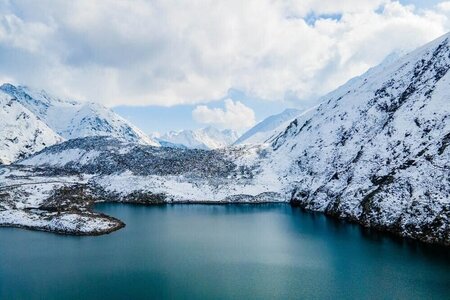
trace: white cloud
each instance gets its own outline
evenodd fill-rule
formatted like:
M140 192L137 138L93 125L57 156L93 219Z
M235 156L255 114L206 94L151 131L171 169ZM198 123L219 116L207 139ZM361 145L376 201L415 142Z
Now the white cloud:
M253 110L242 103L238 101L234 102L234 101L230 99L224 100L225 105L225 109L215 108L209 108L205 105L199 105L192 111L192 115L195 121L204 124L215 125L222 128L229 128L237 130L247 129L255 124L255 115Z
M158 104L167 106L185 103L202 103L224 97L230 88L238 89L258 98L278 100L288 95L301 99L309 99L327 92L378 63L391 52L400 49L412 49L450 30L450 11L448 2L421 10L389 0L352 0L346 1L324 0L246 0L208 0L178 1L174 0L98 1L85 0L73 1L58 0L18 1L0 0L0 64L2 68L0 76L65 95L98 101L108 105L125 104ZM317 19L313 25L304 19L313 12ZM336 14L338 19L320 18L320 14Z
M23 50L32 53L44 50L42 48L45 44L53 32L53 29L48 25L37 22L25 22L14 14L0 15L0 41L4 44L10 45L11 47Z
M447 12L450 11L450 1L444 1L436 5L437 8Z

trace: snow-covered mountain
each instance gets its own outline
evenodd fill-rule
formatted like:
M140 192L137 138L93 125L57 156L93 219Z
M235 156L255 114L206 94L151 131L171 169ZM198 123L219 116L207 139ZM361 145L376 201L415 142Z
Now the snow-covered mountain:
M30 111L15 99L9 95L0 91L0 164L8 164L27 155L40 150L46 147L62 141L63 139Z
M36 116L56 133L66 139L70 139L91 136L110 136L130 142L158 146L158 143L147 136L137 128L124 119L119 116L109 109L99 104L87 102L85 103L74 101L63 100L52 96L44 91L38 91L22 86L15 86L11 84L3 84L0 88L0 90L14 98Z
M220 130L211 126L205 128L194 130L171 131L163 135L157 139L161 145L178 148L183 146L192 149L213 149L222 148L230 145L238 139L239 135L234 130Z
M288 125L286 129L271 140L273 152L267 168L274 170L279 177L287 176L292 192L292 202L303 207L356 221L365 225L428 241L439 241L450 245L450 146L450 48L450 33L393 62L386 62L349 82L321 99L322 103L316 108L300 116Z
M282 112L278 114L270 116L265 119L257 124L246 132L234 142L235 145L252 144L258 144L263 143L269 139L273 135L277 132L277 127L280 130L284 129L291 121L301 113L301 111L296 109L287 109Z

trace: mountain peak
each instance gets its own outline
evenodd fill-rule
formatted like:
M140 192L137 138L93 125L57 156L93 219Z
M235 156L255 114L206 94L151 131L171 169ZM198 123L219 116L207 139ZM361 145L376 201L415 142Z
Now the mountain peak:
M1 90L5 91L9 90L13 90L17 88L12 84L10 83L3 83L0 87Z
M9 83L5 83L0 86L0 91L17 101L28 112L21 115L27 115L33 119L37 119L53 131L53 135L67 139L90 136L111 136L129 142L133 142L155 146L159 145L158 143L147 136L134 126L104 106L96 103L71 101L58 98L51 95L44 90L38 90L23 86L16 86ZM14 135L19 135L22 133L18 132Z

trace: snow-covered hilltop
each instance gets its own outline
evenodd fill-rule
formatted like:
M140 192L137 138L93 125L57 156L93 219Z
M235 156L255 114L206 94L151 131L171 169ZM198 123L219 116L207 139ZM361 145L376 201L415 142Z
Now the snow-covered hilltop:
M234 130L220 130L210 126L205 128L194 130L171 131L156 139L162 144L171 147L185 147L191 149L216 149L225 147L231 145L238 139L239 135Z
M0 88L0 90L14 98L36 116L56 133L65 139L70 139L91 136L111 136L125 141L157 146L157 142L151 139L134 126L124 119L119 116L109 109L99 104L88 102L84 103L75 101L63 100L50 95L44 91L33 90L29 88L21 86L16 86L9 84L3 84Z
M257 203L289 200L280 193L271 192L280 190L278 182L265 174L259 165L266 155L265 150L258 147L214 150L184 149L141 145L134 143L127 143L110 137L87 137L68 141L47 148L13 165L0 167L0 226L24 227L69 234L96 234L105 233L121 228L124 224L117 220L91 211L92 204L97 201L123 202L145 204L200 202L219 203Z
M123 224L119 221L90 211L90 206L97 201L116 201L149 204L156 203L194 202L247 203L278 201L289 201L293 204L403 236L431 243L450 245L450 51L450 35L446 35L397 60L389 60L350 81L321 99L321 104L295 116L275 118L271 130L266 130L264 126L251 130L247 137L236 145L216 150L206 150L154 147L108 137L88 137L70 140L44 149L12 165L0 167L0 225L25 227L76 234L99 234L120 228ZM249 142L260 133L264 133L258 138L260 145Z

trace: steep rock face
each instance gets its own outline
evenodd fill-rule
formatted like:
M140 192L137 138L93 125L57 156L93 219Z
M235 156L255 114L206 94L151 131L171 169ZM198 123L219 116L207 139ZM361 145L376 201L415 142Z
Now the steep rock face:
M268 167L275 169L279 176L286 176L293 189L292 202L303 207L354 220L368 226L374 227L430 242L450 244L450 138L450 58L449 35L446 35L392 63L382 65L355 79L323 98L320 106L296 119L281 133L271 140L274 151L272 161Z
M124 119L119 116L109 109L96 103L83 103L75 101L62 100L52 96L43 91L37 91L21 86L16 86L9 84L3 84L0 88L3 92L8 94L13 97L57 133L65 139L70 139L91 136L109 136L121 139L128 142L135 142L137 143L158 146L158 143L147 136L137 128Z
M62 141L63 139L52 130L31 112L16 100L10 96L0 91L0 164L8 164L16 160L24 157L45 147Z

